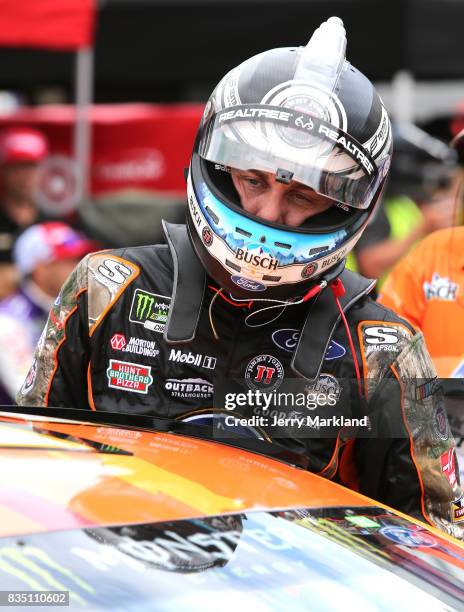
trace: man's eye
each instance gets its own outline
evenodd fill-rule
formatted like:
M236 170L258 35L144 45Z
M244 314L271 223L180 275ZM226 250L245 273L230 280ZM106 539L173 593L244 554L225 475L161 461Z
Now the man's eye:
M293 198L298 201L304 203L311 203L312 201L310 197L305 195L302 193L297 192L293 194Z
M259 186L261 183L260 179L248 177L244 177L244 181L251 186Z

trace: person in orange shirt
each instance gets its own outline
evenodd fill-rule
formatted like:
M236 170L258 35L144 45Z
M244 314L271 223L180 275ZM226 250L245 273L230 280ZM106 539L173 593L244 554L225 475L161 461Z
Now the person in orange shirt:
M464 226L449 228L435 232L427 237L396 265L386 280L378 301L401 315L424 334L427 346L440 378L464 378L464 250L462 246L464 239Z
M462 247L464 240L464 227L460 226L445 229L432 233L416 246L405 258L400 261L388 276L378 300L404 318L423 333L431 357L441 381L445 395L446 409L452 432L457 442L456 450L459 461L460 480L464 483L464 251Z

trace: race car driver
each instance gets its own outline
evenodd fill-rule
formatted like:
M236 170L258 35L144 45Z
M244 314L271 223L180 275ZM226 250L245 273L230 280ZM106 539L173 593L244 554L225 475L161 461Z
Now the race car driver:
M344 270L345 256L359 238L375 206L388 173L391 153L391 127L385 108L369 80L345 60L346 37L341 19L331 18L317 29L306 47L272 49L246 60L222 79L206 104L189 167L187 226L164 224L167 244L107 251L85 257L63 286L37 348L32 368L17 398L21 405L62 406L166 417L200 424L228 409L246 417L238 423L247 434L261 436L308 456L310 469L462 537L461 489L453 471L443 468L443 457L455 451L446 416L434 384L435 373L422 339L409 324L368 297L374 283ZM281 408L279 390L287 389L312 401ZM273 400L272 417L260 405L260 393ZM243 385L250 393L235 393Z

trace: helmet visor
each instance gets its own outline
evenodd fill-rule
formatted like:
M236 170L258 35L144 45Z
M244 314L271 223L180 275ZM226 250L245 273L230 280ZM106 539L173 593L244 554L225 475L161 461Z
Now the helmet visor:
M363 209L368 208L386 173L388 156L383 160L384 167L378 167L368 150L347 133L328 122L306 113L284 107L268 105L241 105L227 108L211 116L204 124L200 141L199 152L204 159L222 165L244 170L258 170L275 174L278 169L287 171L292 179L310 187L322 195L354 208Z

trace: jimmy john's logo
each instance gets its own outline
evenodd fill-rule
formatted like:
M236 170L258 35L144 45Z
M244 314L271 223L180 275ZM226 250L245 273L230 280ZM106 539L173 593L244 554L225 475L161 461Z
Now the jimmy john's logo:
M136 289L133 298L129 318L131 322L143 325L147 329L160 333L164 333L166 323L169 311L170 297L150 293L141 289Z
M278 260L272 256L272 255L267 248L260 245L259 246L246 248L237 248L235 255L236 259L241 262L268 270L276 270L278 266Z
M153 382L153 378L151 374L151 366L146 366L139 364L115 360L111 359L107 370L108 384L110 388L132 392L147 394L148 389Z

